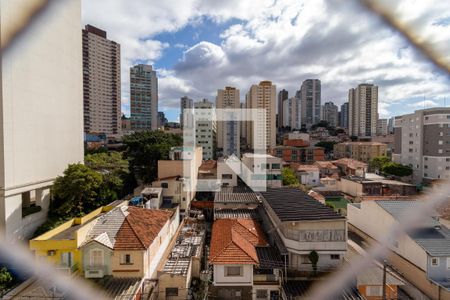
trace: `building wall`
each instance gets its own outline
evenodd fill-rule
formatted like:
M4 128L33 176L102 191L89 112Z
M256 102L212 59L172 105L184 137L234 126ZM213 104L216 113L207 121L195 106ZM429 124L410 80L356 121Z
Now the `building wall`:
M253 265L241 265L243 268L243 272L242 276L225 276L225 267L231 265L213 265L214 279L213 285L216 286L253 286Z
M26 35L26 41L18 44L7 53L2 53L0 72L1 87L0 92L0 213L0 235L22 239L28 238L37 226L44 222L48 206L48 196L43 197L42 213L22 219L21 193L49 187L55 178L62 173L69 163L83 162L83 105L82 86L81 17L80 0L75 0L57 6L52 14L46 17L45 22L39 22L34 27L34 31ZM17 15L29 1L25 0L16 1L0 1L1 39L5 37L7 30L17 25L20 20Z
M113 277L143 277L147 273L148 265L148 261L146 257L149 253L145 250L114 250L111 256L110 266L112 273ZM122 264L121 257L126 254L129 254L131 257L131 264Z
M188 299L188 290L190 286L190 282L191 282L189 274L186 276L171 274L164 273L158 277L158 299L163 300L167 299L166 296L166 288L178 288L178 295L177 299Z
M219 161L217 165L217 177L221 182L222 184L226 184L229 186L234 187L232 186L237 186L237 179L238 175L234 173L234 171L227 165L225 161ZM221 177L225 174L232 177L228 179Z
M303 82L300 90L301 104L301 123L305 125L309 128L310 126L319 122L321 118L321 84L320 80L316 79L308 79Z
M319 171L317 170L318 171L299 172L297 172L297 176L299 179L300 183L311 186L316 186L320 184L320 180Z
M239 157L240 155L240 122L232 121L217 121L217 147L223 149L223 155L228 156L234 154ZM240 109L240 102L239 89L232 87L225 87L225 89L220 89L217 91L216 104L216 109Z
M203 152L203 159L207 160L211 160L215 158L216 139L216 135L217 131L214 113L214 104L206 99L201 100L203 101L195 102L194 104L196 125L192 128L195 129L196 145L197 147L201 147Z
M103 253L103 260L104 262L101 268L105 275L116 275L112 273L115 268L113 262L115 257L118 257L117 253L113 253L113 251L105 246L96 242L92 242L82 247L80 252L82 256L82 263L84 271L91 269L90 258L90 254L92 250L101 250ZM120 257L119 257L115 259L120 259Z
M369 286L367 285L362 285L358 286L358 291L368 300L379 300L383 298L380 296L369 296L368 293ZM386 285L386 298L389 299L398 299L398 291L397 286L393 285ZM382 285L380 285L376 287L378 287L382 290ZM382 291L381 293L382 296Z
M372 136L376 135L378 112L378 86L371 84L361 84L356 88L349 89L349 135L354 136Z

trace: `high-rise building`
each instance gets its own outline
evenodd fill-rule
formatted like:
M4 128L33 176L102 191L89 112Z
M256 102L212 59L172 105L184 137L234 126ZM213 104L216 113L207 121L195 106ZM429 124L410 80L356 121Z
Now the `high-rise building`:
M442 179L446 179L450 178L450 108L446 107L441 108L437 107L428 109L418 110L413 113L395 117L394 134L394 150L392 157L395 162L413 167L413 178L416 183L420 183L423 180Z
M278 128L283 127L284 119L284 111L283 109L284 101L288 99L288 91L284 89L278 92Z
M341 105L340 118L340 127L349 129L348 128L348 124L349 125L348 121L349 111L349 104L350 103L346 102Z
M299 110L300 102L299 104L299 99L295 97L291 97L283 101L283 117L282 126L286 127L290 127L292 129L298 129L301 127Z
M348 95L349 101L349 135L354 136L375 136L376 132L378 115L378 86L371 84L361 84L356 88L351 88Z
M321 120L321 81L317 79L308 79L303 82L301 88L298 94L301 100L301 105L300 109L301 113L301 122L308 128L317 123Z
M265 136L261 136L259 140L266 144L256 144L254 138L254 130L257 131L264 129L253 124L256 122L246 122L247 134L247 144L250 149L259 150L267 150L276 146L276 86L270 81L262 81L257 85L252 85L249 91L246 95L246 109L260 109L265 111Z
M50 189L56 177L62 174L69 164L83 162L84 155L83 144L83 74L81 20L81 0L63 2L53 10L51 16L44 21L34 23L26 34L27 38L1 54L0 61L0 145L0 236L15 239L29 239L39 225L45 222L49 208L50 198ZM16 28L17 16L28 9L29 1L0 1L0 40L3 42L8 34L8 29Z
M196 146L202 147L203 159L206 160L211 160L215 158L216 134L216 124L214 114L214 104L206 99L202 99L201 101L194 103L194 111L196 123L194 129L195 127L196 142Z
M165 118L165 113L161 111L159 111L158 114L158 128L163 127L165 126L168 121L166 117Z
M184 118L187 118L192 116L192 114L186 114L183 112L187 109L193 109L193 99L188 98L187 96L183 96L180 100L180 124L182 129L184 125ZM192 120L187 120L188 122L192 122Z
M386 136L388 133L388 119L378 119L377 122L377 126L376 135L379 136Z
M236 121L217 121L217 147L221 149L224 156L228 156L234 154L240 158L240 122ZM240 102L239 89L232 87L225 87L225 89L220 89L217 91L216 104L216 109L233 109L238 110L240 107Z
M121 129L121 84L120 45L113 41L107 39L107 33L104 31L91 25L86 25L82 31L83 63L83 87L84 109L84 129L85 133L103 133L109 135L118 134Z
M388 134L392 134L394 133L394 129L395 117L392 117L388 119Z
M339 123L338 115L338 106L337 106L332 102L327 102L323 105L322 112L322 120L323 120L327 121L330 126L337 127Z
M158 108L158 79L155 70L149 65L140 64L130 68L130 101L131 123L132 128L134 131L153 130L157 130Z

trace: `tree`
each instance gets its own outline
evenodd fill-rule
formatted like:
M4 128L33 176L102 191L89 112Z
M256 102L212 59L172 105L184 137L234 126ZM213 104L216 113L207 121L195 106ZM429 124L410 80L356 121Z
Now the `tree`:
M317 143L316 142L315 146L324 148L325 153L327 153L327 154L332 152L334 148L334 145L338 143L337 142L331 141L321 141Z
M310 261L311 262L314 273L318 272L317 271L317 265L319 258L319 257L318 253L314 250L309 253L308 258Z
M293 170L289 168L285 167L286 168L282 168L282 181L283 185L295 185L299 183L297 178Z
M369 162L369 167L371 171L381 171L384 165L392 161L386 156L379 156L374 158Z
M0 270L0 291L8 289L10 287L14 280L11 274L6 267L1 267Z
M411 167L400 164L393 162L388 162L382 166L382 172L388 174L401 177L408 176L412 175L413 171Z
M171 134L169 134L159 131L145 131L143 132L138 132L124 137L123 142L126 146L125 157L129 162L129 169L131 173L135 175L136 179L145 183L150 183L156 179L157 175L157 161L163 159L168 159L170 148L176 146L182 146L182 137Z
M67 215L71 216L84 214L86 212L105 204L99 197L102 188L103 180L102 175L98 172L94 171L88 167L82 164L70 164L64 172L64 175L57 177L51 190L51 193L54 200L52 204L53 206L57 206L56 213L63 215Z

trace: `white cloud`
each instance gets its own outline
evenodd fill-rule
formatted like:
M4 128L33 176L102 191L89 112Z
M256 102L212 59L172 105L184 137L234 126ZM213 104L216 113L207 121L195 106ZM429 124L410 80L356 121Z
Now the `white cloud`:
M107 30L109 35L122 45L124 90L128 83L128 67L133 60L138 59L152 63L162 56L169 45L153 40L154 35L161 32L174 32L189 24L198 24L205 15L219 23L234 18L239 20L238 24L232 25L219 34L223 41L218 45L204 40L189 48L185 48L184 55L172 70L158 70L160 78L160 107L179 107L178 98L186 94L194 98L208 97L212 100L217 89L231 84L241 89L242 99L251 84L266 79L274 81L279 89L287 88L292 94L306 78L321 78L323 100L332 100L339 104L346 100L348 89L362 82L373 82L379 85L380 116L386 117L393 113L389 108L392 104L427 95L431 97L441 97L448 93L448 79L439 72L392 29L386 27L377 17L363 10L352 1L322 0L309 1L289 0L232 0L228 1L212 0L207 1L195 0L176 1L136 0L126 2L121 0L83 0L84 20ZM435 22L446 18L450 5L448 1L428 1L408 0L396 1L382 0L398 18L416 32L418 37L433 43L443 58L450 60L450 32L447 26L439 26ZM173 47L184 47L180 43Z
M421 109L426 108L439 106L437 105L439 104L434 101L430 100L424 100L422 101L417 102L409 104L408 105L408 106L416 109Z

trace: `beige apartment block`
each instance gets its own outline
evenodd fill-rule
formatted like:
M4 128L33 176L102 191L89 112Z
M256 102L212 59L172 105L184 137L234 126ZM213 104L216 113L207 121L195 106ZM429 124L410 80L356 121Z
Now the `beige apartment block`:
M375 142L347 142L345 143L341 143L334 145L334 156L336 159L345 158L350 158L367 163L372 159L379 156L387 156L387 144Z
M107 39L107 32L90 25L86 25L82 32L83 66L84 129L85 133L104 133L108 135L114 135L120 133L121 129L121 84L120 45L112 40Z
M262 81L257 85L252 85L249 91L246 95L246 109L265 109L265 136L261 136L266 145L265 150L276 146L276 86L270 81ZM264 150L259 148L264 146L262 145L255 145L254 136L254 132L255 122L246 121L246 130L247 144L249 148L253 149ZM247 118L250 119L251 115L250 113Z
M240 155L240 122L236 121L217 121L217 148L222 149L223 156L228 156L234 154L239 157ZM216 104L217 109L240 109L240 98L239 89L232 87L225 87L225 89L220 89L217 91Z
M378 86L371 84L360 84L358 87L350 89L348 94L349 106L349 113L348 117L349 127L349 136L375 136L377 132L378 110Z
M20 239L29 238L38 226L46 220L49 202L49 189L57 176L62 174L68 164L83 162L83 128L82 41L80 32L81 24L81 5L79 0L74 0L55 6L54 12L45 18L45 21L35 23L33 29L25 34L23 42L17 43L9 51L1 53L0 85L0 235ZM17 23L18 14L24 11L30 1L0 1L1 41Z

